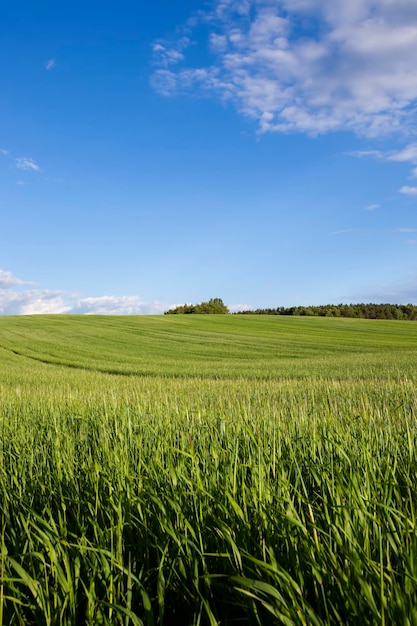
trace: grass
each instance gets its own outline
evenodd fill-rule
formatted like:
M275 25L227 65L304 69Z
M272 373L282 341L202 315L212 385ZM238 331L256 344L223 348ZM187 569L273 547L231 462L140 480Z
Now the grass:
M42 316L0 319L0 477L1 501L0 624L121 624L169 625L260 624L310 625L345 624L417 624L416 360L417 336L412 322L223 316L125 318Z
M131 317L43 316L8 318L1 320L0 347L30 359L52 364L103 372L129 375L229 377L259 378L329 376L368 377L367 364L392 376L393 365L408 370L417 349L417 335L413 323L387 321L259 316L184 316Z

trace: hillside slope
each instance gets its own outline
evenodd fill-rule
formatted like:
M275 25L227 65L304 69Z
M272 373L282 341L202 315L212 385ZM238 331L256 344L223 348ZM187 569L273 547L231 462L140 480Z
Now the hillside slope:
M122 375L148 375L270 378L307 376L356 377L366 376L376 368L379 374L397 367L406 372L414 363L417 352L417 334L411 322L338 319L247 316L221 316L149 316L127 317L89 316L54 316L8 317L0 318L0 358L13 357L14 362L31 361Z

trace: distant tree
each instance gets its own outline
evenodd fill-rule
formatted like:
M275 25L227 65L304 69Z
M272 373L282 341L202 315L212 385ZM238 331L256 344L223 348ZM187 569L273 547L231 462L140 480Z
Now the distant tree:
M169 310L164 313L166 314L228 314L229 310L227 306L223 303L222 299L218 298L213 298L209 300L209 301L194 305L190 304L185 304Z
M417 320L417 306L412 304L403 305L391 304L360 303L356 304L346 304L314 306L304 307L306 306L290 307L282 307L263 309L257 309L253 311L242 311L237 313L242 314L302 316L341 317L366 319L411 320Z

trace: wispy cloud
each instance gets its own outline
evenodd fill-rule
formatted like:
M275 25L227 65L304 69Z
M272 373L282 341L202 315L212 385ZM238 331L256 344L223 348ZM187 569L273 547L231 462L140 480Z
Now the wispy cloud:
M21 285L34 284L27 281L24 281L15 277L10 271L0 270L0 289L7 289L15 287Z
M74 303L68 312L72 313L93 314L120 315L162 314L170 306L156 301L151 303L144 302L137 296L103 296L99 297L93 297L83 298Z
M357 151L353 151L345 153L348 156L350 156L362 159L363 158L373 158L380 159L384 158L384 154L382 151L378 150L355 150Z
M370 150L353 151L346 153L348 156L352 156L358 158L372 158L388 162L417 164L417 143L411 143L400 149L392 151ZM417 195L417 187L406 185L400 188L399 193L407 195ZM417 178L417 167L414 167L411 172L411 176L408 178Z
M417 195L417 187L415 186L402 186L399 191L401 194L415 196Z
M329 234L334 235L340 235L347 234L351 233L358 232L358 229L354 229L350 228L352 229L342 229L334 231L333 231Z
M9 151L5 149L1 148L0 149L0 154L4 155L2 156L7 156L9 155Z
M21 157L16 159L15 163L17 168L20 169L30 171L40 171L40 167L39 166L33 159L25 157Z
M54 58L52 58L48 60L45 65L46 70L50 71L51 70L56 67L56 62Z
M315 134L338 130L350 130L363 136L380 136L395 132L415 132L414 109L417 102L417 83L415 79L417 40L417 5L415 0L382 0L378 2L370 0L215 0L213 10L195 17L194 24L207 29L207 53L212 57L208 63L199 65L192 57L186 58L185 51L188 46L181 47L181 37L170 43L158 41L154 43L154 52L161 68L155 71L153 83L156 89L165 95L182 92L197 91L231 102L244 115L257 120L261 132L285 132L296 131Z
M412 143L402 149L398 151L394 151L390 153L387 153L386 160L390 161L399 162L404 162L417 163L417 143Z
M178 39L171 42L160 39L154 42L152 47L154 63L157 68L153 73L151 82L154 89L161 95L168 96L173 94L177 91L178 85L178 77L170 68L177 65L185 59L185 51L191 44L190 40L187 36L183 36Z
M412 143L407 145L399 150L390 151L372 150L361 150L348 152L347 155L359 158L371 158L380 159L385 161L409 163L417 163L417 143Z
M156 65L166 68L170 66L175 65L185 59L184 51L190 46L191 42L189 38L184 36L173 42L169 42L164 40L159 40L153 43L152 48L154 55L154 61Z
M0 315L60 314L65 313L69 314L128 315L160 314L176 305L157 301L147 302L136 296L117 296L79 297L64 291L28 288L33 283L19 279L8 271L0 270Z
M388 284L378 289L371 287L363 291L354 293L349 295L349 300L352 302L378 302L383 303L390 302L402 304L412 303L417 304L417 275L411 275L406 279L396 284Z
M161 95L165 96L169 96L173 94L177 91L178 82L176 74L169 70L164 69L160 69L155 71L152 77L152 87Z
M380 208L380 205L378 204L371 204L365 207L367 211L372 211L376 210Z

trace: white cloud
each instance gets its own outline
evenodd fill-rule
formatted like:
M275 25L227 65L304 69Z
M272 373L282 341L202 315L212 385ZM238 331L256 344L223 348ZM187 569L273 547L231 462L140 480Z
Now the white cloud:
M0 286L0 315L18 315L45 314L64 313L69 311L64 301L63 295L57 292L53 292L46 290L27 290L19 291L15 289L2 289Z
M384 156L384 152L377 150L360 150L356 151L353 151L346 153L348 156L352 156L358 158L370 158L383 159L385 155Z
M245 311L249 311L254 310L252 306L248 304L236 304L234 305L229 305L228 307L230 312L233 313L241 312Z
M223 52L227 50L228 42L227 38L225 35L221 35L216 33L211 33L210 36L210 45L213 51L216 52Z
M0 149L0 154L5 155L3 156L7 156L9 155L9 151L5 149Z
M156 301L152 303L146 303L136 296L103 296L99 297L91 297L79 299L68 312L73 313L94 314L117 315L133 315L156 314L162 314L170 305L165 305Z
M161 66L176 65L169 73L159 74L152 84L163 95L198 89L205 93L233 102L240 112L258 121L260 132L284 132L297 131L315 134L338 130L350 130L360 135L379 136L394 132L415 132L414 109L417 103L417 3L412 0L285 0L215 0L213 12L193 21L208 28L207 47L213 60L205 65L185 64L181 39L169 45L160 41L155 44L154 51Z
M385 161L417 163L417 143L412 143L399 150L390 151L372 150L362 150L349 152L348 155L358 158L372 158L381 159Z
M28 284L14 276L11 272L2 270L0 268L0 289L4 289L13 287L17 285L26 284Z
M184 36L173 42L168 42L161 40L156 41L152 46L152 50L154 54L154 63L165 68L177 64L184 59L184 51L189 47L191 43L188 37Z
M177 90L178 81L175 73L169 70L163 70L161 69L154 72L151 83L153 87L160 95L167 96L173 95Z
M380 205L378 204L371 204L366 207L367 212L368 211L373 211L380 208Z
M40 171L40 167L33 160L33 159L25 157L19 157L21 158L17 158L15 162L18 169L33 171Z
M17 278L10 271L0 270L0 315L63 314L61 313L74 314L121 315L134 315L161 314L176 305L155 301L146 303L137 296L105 296L80 298L73 294L63 291L29 288L25 286L34 284Z
M402 194L409 195L413 195L411 196L417 195L417 187L413 186L404 186L400 188L399 192Z
M0 270L0 315L20 315L36 313L60 313L65 312L66 308L61 294L44 290L28 289L24 286L34 284L29 281L22 280L16 277L9 271Z
M56 64L55 59L52 58L48 60L45 65L46 70L50 71L51 70L54 68L55 68Z
M388 161L401 162L406 162L417 163L417 143L412 143L407 146L401 150L389 153L386 157Z
M18 294L18 295L14 304L18 303L20 315L47 314L57 314L68 313L70 309L66 304L64 299L64 295L58 292L45 290L31 290Z

